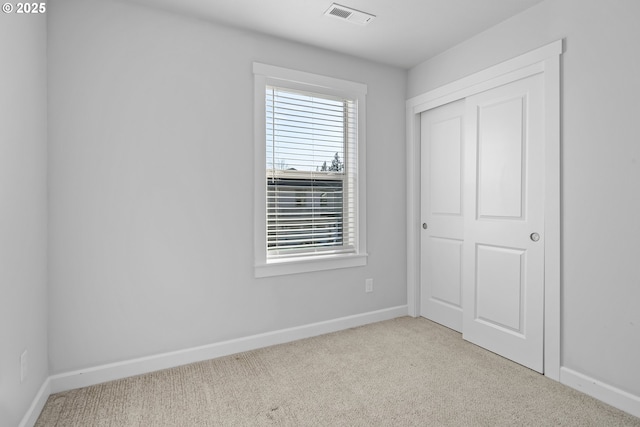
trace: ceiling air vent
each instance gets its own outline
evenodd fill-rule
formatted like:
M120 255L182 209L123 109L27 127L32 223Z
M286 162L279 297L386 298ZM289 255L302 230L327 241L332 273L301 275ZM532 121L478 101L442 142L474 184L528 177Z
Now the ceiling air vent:
M337 4L333 3L325 13L325 15L348 21L354 23L361 25L365 25L372 21L376 17L370 14Z

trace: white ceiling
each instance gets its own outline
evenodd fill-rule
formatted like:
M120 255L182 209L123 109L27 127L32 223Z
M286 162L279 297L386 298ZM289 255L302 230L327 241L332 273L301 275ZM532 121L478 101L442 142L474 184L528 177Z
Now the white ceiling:
M377 17L369 25L362 26L323 15L334 0L129 0L137 3L198 17L207 20L275 36L348 54L375 61L405 68L409 68L514 15L542 1L538 0L335 0L338 4L367 12Z

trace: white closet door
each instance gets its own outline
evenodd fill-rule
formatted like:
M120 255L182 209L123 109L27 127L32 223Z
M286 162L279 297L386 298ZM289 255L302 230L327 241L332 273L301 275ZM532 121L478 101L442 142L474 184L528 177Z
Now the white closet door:
M542 75L535 75L473 96L466 99L466 120L464 205L467 209L464 216L463 273L463 338L539 372L543 371L544 257L544 96ZM452 266L457 273L457 266Z
M421 316L462 332L462 247L464 231L463 187L464 119L464 100L462 100L421 113L421 162L422 166L421 187L421 209L422 215L421 252Z

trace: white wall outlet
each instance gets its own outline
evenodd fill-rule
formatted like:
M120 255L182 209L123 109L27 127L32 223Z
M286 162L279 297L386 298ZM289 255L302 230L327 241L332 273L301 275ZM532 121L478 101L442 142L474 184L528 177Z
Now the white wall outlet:
M28 373L28 365L27 354L27 350L24 350L20 357L20 379L21 383L25 383Z
M373 292L373 279L370 278L365 280L365 292Z

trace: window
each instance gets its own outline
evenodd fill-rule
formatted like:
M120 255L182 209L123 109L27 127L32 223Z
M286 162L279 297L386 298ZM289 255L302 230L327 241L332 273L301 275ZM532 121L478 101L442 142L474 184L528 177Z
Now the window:
M355 182L356 115L355 103L351 100L271 86L266 86L266 121L267 257L291 257L301 255L342 252L353 252L355 232L355 211L351 197Z
M255 272L257 277L366 265L364 198L364 103L366 85L255 63L254 67L255 83L255 143L256 153Z

